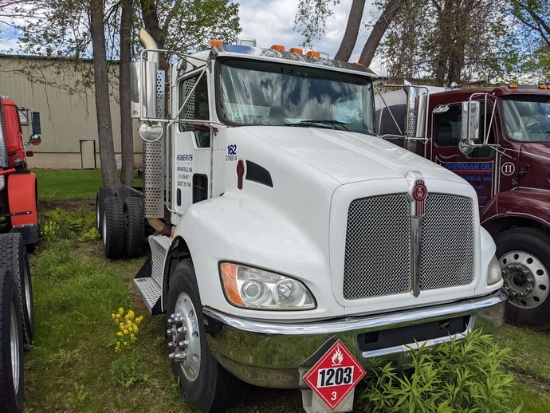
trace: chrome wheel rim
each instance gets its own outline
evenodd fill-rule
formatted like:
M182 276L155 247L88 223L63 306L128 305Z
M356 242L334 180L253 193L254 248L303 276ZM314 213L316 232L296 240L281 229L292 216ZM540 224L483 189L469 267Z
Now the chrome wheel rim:
M523 309L530 309L535 308L545 302L548 297L550 285L550 279L546 267L532 254L522 251L515 250L504 254L499 260L502 271L504 286L509 295L509 301L513 305Z
M199 322L197 316L196 310L189 295L184 292L178 296L173 314L168 318L168 329L167 333L170 351L169 357L174 363L178 363L186 379L190 381L195 381L199 376L201 361L201 354Z
M20 320L18 319L16 309L13 303L10 306L10 342L11 364L13 383L14 391L16 395L19 391L20 381L20 350L21 352L19 337L19 331L18 327Z

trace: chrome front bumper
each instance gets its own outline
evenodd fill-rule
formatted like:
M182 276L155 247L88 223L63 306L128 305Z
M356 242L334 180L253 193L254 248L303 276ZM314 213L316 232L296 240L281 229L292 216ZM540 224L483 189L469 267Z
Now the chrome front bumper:
M503 318L507 295L502 289L488 296L437 306L379 315L371 315L313 322L275 323L240 318L221 313L209 308L203 308L209 346L214 356L222 366L234 375L246 382L263 387L284 388L297 388L306 386L301 382L301 377L324 353L336 339L340 339L359 362L367 369L393 361L399 364L406 360L410 348L424 344L430 346L449 341L453 337L462 338L471 331L475 323L475 315L490 318L497 323Z

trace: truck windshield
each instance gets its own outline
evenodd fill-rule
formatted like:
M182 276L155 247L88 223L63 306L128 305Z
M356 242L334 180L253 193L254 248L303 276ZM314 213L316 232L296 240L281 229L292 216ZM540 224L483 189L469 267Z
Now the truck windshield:
M550 99L542 96L510 96L502 99L504 129L508 138L514 141L527 142L531 142L550 141Z
M230 124L237 125L260 125L311 126L374 134L373 90L371 81L368 77L309 67L248 60L225 60L221 65L220 89L219 98L220 118Z

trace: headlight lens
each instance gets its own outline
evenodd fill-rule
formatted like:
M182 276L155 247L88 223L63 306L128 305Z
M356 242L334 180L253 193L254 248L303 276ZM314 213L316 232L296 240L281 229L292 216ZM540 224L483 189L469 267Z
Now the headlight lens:
M501 270L499 262L496 256L493 256L493 257L490 262L488 270L487 279L487 283L489 286L494 284L502 280L502 270Z
M220 264L220 273L225 296L231 304L239 307L266 310L310 310L316 307L315 302L312 295L304 284L292 278L271 272L238 264L224 262Z

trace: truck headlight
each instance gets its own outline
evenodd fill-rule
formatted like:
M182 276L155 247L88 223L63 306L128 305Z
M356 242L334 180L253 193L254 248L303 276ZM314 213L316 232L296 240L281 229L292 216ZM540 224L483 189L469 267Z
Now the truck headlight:
M220 274L225 296L231 304L239 307L266 310L310 310L316 307L312 294L303 283L290 277L264 270L233 263L221 262L220 267Z
M502 280L502 271L498 260L496 256L495 257L494 255L489 264L487 276L487 285L492 285Z

